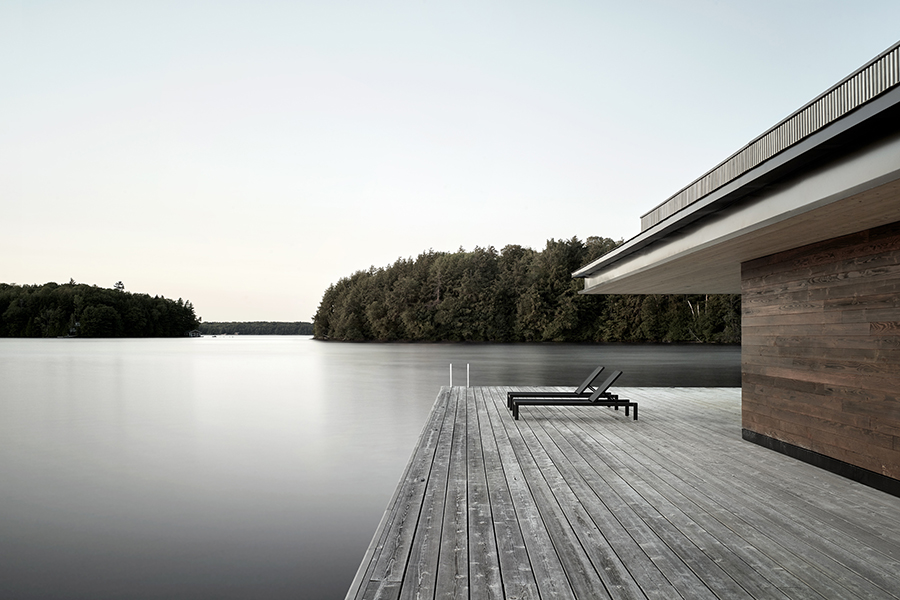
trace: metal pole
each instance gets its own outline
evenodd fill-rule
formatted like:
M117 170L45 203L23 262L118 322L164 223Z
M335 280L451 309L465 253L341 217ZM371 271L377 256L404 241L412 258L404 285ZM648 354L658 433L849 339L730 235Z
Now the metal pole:
M450 363L450 387L452 387L453 383L453 370L452 363Z
M469 363L467 363L467 383L466 387L468 388L469 386Z

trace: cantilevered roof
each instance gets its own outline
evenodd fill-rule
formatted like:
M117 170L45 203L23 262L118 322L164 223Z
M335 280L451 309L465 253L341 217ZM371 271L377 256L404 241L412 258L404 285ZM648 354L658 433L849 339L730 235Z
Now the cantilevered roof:
M900 220L900 47L898 43L642 217L642 232L612 252L572 274L586 279L585 293L738 293L740 289L740 263L776 252Z

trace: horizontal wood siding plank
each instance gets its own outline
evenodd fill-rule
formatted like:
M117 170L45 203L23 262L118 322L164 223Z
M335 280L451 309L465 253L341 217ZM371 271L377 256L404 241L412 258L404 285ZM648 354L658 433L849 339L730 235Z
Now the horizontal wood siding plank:
M751 324L742 324L742 332L750 336L758 335L775 336L799 336L808 335L822 337L844 336L849 337L871 337L871 323L829 323L807 324L803 323L779 325L771 324L764 324L757 326Z
M892 349L882 350L865 348L819 347L802 344L788 346L784 345L760 346L753 346L746 348L749 356L831 360L838 360L844 358L848 358L861 363L870 364L883 363L889 365L900 365L900 349Z
M897 371L895 364L882 360L876 354L876 359L871 362L864 361L862 356L855 355L852 351L848 351L848 355L843 361L840 357L808 356L791 356L775 355L767 353L749 354L745 357L746 364L757 365L807 372L823 372L832 375L841 375L852 378L854 381L860 377L879 377L886 376L890 379Z
M852 336L848 337L832 336L771 336L746 334L742 338L742 350L755 347L774 346L788 347L795 346L807 346L813 348L824 348L873 349L877 350L886 349L900 349L900 340L895 336L874 337L870 336Z
M879 295L896 293L900 290L900 286L895 279L891 278L864 281L850 280L842 283L838 282L832 282L828 285L815 287L803 282L798 282L789 287L783 286L764 289L752 290L748 288L741 288L746 300L746 306L750 308L771 306L776 307L782 304L795 304L802 305L806 304L824 302L830 299L840 299L852 297L860 291L869 294Z
M773 310L781 306L796 305L798 311L808 311L821 305L824 312L826 308L825 303L831 300L845 300L860 296L896 294L900 289L894 275L891 279L886 277L864 280L828 281L818 285L812 285L808 282L795 282L789 286L782 286L755 291L742 287L747 309L758 309L765 308ZM842 310L836 307L831 310Z
M775 295L807 292L811 294L820 291L841 295L854 287L872 288L876 289L893 285L900 271L900 267L892 264L866 265L847 263L843 265L833 265L828 269L816 270L809 268L804 268L793 271L786 271L776 275L743 281L742 290L752 295ZM896 260L899 253L892 253L880 260L886 263L890 260Z
M798 379L802 381L817 382L834 386L864 386L868 389L889 392L897 389L896 378L888 375L881 377L858 373L844 373L802 369L772 365L755 364L747 358L742 356L742 372L748 374L755 374L784 379Z

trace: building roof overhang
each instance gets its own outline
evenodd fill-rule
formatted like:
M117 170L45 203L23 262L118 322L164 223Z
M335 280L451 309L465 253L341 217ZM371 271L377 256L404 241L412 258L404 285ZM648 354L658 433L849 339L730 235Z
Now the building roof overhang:
M740 263L770 254L900 220L900 87L894 86L810 134L655 223L613 251L572 274L585 279L584 293L740 293Z

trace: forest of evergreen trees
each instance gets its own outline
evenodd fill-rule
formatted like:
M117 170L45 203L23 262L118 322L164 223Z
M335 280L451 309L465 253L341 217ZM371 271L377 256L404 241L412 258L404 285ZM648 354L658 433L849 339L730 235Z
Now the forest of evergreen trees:
M111 289L71 282L67 284L48 283L41 285L0 284L0 337L53 337L64 336L93 337L183 337L200 325L190 301L175 301L158 296L126 292L120 281Z
M571 278L571 273L619 245L609 238L589 237L584 243L578 239L548 241L542 252L513 244L498 251L492 247L451 253L428 251L413 259L398 259L393 265L356 272L327 288L314 319L315 339L351 341L401 341L588 342L683 342L740 343L740 295L582 295L583 281Z
M246 335L313 335L313 324L308 322L202 322L199 327L199 331L204 335L229 335L233 334Z

